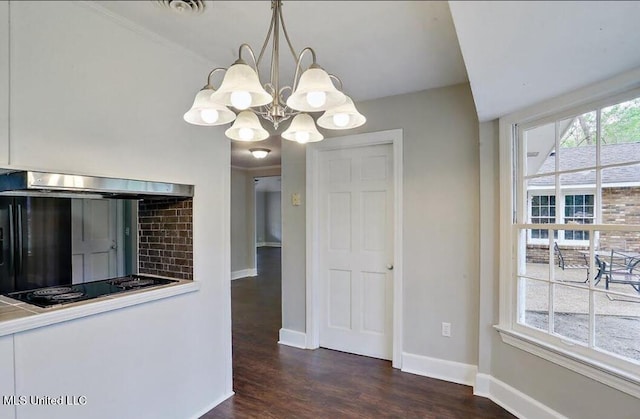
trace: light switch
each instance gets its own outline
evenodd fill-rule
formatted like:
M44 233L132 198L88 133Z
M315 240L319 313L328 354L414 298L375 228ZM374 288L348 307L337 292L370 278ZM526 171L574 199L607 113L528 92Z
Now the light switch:
M300 206L301 204L301 197L300 193L293 193L292 196L292 205L295 206Z

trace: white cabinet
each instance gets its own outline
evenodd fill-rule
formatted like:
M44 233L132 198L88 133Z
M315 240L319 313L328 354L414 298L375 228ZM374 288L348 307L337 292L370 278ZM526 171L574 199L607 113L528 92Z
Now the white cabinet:
M0 337L0 418L15 419L15 406L6 399L15 396L14 389L14 361L13 338L12 334Z

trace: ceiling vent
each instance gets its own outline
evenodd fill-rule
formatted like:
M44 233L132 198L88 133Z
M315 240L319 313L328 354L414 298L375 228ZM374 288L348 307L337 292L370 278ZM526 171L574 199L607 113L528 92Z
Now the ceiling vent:
M205 8L205 4L204 0L156 0L157 4L166 9L185 15L194 15L201 14Z

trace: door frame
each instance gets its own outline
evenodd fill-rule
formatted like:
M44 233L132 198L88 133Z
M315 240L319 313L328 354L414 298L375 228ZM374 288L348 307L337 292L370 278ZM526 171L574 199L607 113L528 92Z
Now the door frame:
M327 151L386 144L392 144L394 185L394 229L393 246L394 250L393 273L394 282L393 287L393 300L392 367L402 369L403 313L403 268L402 264L403 218L403 129L398 129L389 130L331 138L327 140L317 143L308 144L306 152L306 266L306 348L311 349L319 349L320 321L320 313L321 305L318 292L320 278L319 255L319 215L318 204L320 200L318 195L320 177L319 157L321 152Z

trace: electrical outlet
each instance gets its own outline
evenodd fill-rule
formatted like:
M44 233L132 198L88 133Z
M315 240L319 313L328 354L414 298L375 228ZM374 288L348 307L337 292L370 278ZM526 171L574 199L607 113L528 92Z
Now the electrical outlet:
M292 196L292 205L295 206L300 206L301 204L301 197L300 193L293 193Z
M442 336L446 337L450 337L451 335L451 324L446 322L443 322L442 325Z

